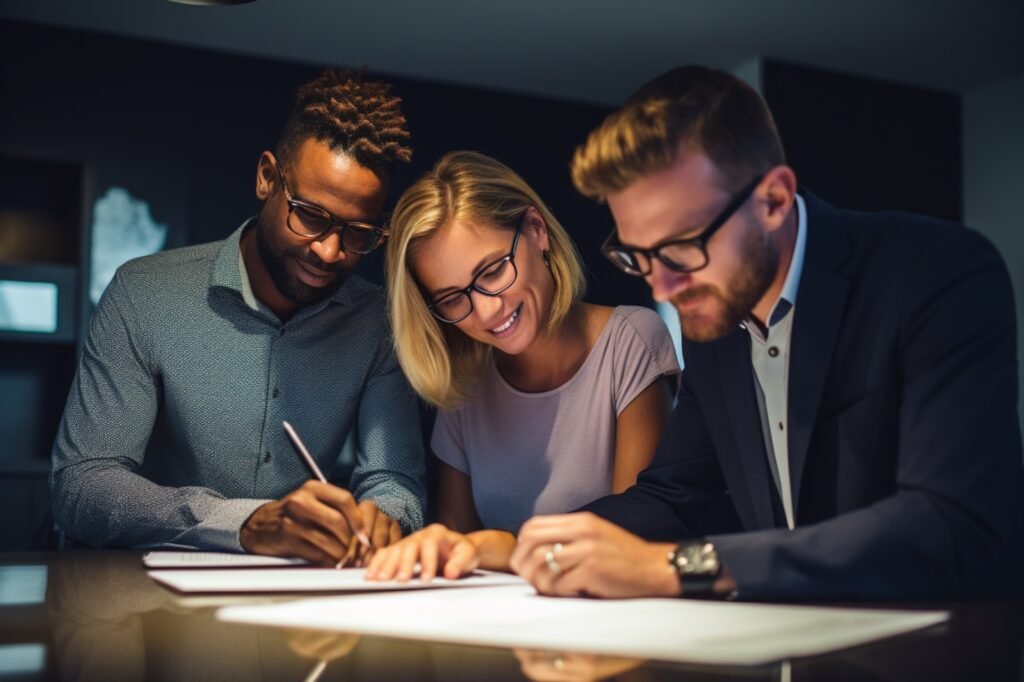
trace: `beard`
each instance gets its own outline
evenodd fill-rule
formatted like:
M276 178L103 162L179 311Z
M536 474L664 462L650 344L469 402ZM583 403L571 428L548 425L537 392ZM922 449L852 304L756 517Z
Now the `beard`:
M277 229L269 223L262 212L257 219L256 232L256 240L259 255L275 287L281 295L300 306L304 306L319 302L332 296L346 281L349 274L340 268L341 263L331 266L324 263L305 247L275 246L271 237ZM289 272L286 266L286 258L294 258L322 271L336 273L334 280L322 287L315 287L306 284Z
M748 316L770 286L778 271L779 250L775 242L755 225L748 222L745 226L745 236L742 244L741 258L742 268L731 280L729 288L723 291L719 286L709 284L692 287L682 293L672 297L671 301L679 313L682 335L690 341L707 342L719 339L731 332ZM700 309L682 310L680 306L697 300L703 300L706 304Z

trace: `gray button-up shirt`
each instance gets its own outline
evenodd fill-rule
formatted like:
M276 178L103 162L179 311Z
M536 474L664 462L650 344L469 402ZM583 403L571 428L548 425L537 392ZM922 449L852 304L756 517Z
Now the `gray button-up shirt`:
M121 267L98 305L53 450L52 494L56 521L72 538L97 546L148 546L168 544L240 551L238 532L254 509L295 489L311 476L280 427L283 419L291 421L324 472L332 471L351 431L356 445L356 464L350 480L336 481L360 499L370 498L408 532L422 526L424 461L417 403L394 357L382 289L353 275L329 300L304 308L283 324L265 308L253 309L243 299L245 273L240 266L239 243L245 224L224 241L169 251L132 261Z

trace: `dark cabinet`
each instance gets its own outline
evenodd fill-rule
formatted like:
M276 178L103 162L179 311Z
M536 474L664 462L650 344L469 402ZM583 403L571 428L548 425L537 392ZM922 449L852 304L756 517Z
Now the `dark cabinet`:
M77 353L82 337L85 279L88 272L85 171L81 163L34 159L0 158L0 517L4 526L0 536L0 550L44 549L54 545L47 478L50 470L50 451L76 367Z

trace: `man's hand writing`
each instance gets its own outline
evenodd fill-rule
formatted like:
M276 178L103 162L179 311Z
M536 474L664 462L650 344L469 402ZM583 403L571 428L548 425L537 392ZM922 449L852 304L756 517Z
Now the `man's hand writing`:
M242 526L239 536L242 547L248 552L266 555L300 557L318 565L337 566L353 546L361 542L369 545L370 541L362 511L350 492L332 485L315 481L309 481L280 500L267 503L257 509Z

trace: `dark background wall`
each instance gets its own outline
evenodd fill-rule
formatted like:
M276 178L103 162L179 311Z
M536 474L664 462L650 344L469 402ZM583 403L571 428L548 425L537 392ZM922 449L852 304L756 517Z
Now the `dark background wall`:
M0 150L4 155L78 160L92 172L95 196L116 185L150 202L154 221L171 226L172 246L221 239L259 208L254 195L255 170L260 151L273 147L299 84L319 74L319 68L22 24L0 23L0 82L6 94L0 113ZM594 296L610 301L633 300L644 289L636 283L602 285L612 271L596 249L613 225L606 210L574 193L567 167L571 152L609 109L382 76L393 83L404 104L415 147L414 162L396 175L392 199L445 152L463 148L480 150L505 162L531 183L577 240L593 274ZM379 282L379 258L366 260L363 274Z
M762 66L762 92L773 113L786 148L788 162L796 171L801 184L835 205L863 210L907 210L961 222L963 208L961 174L961 97L954 95L864 78L827 72L766 59Z
M51 442L74 371L76 354L91 311L86 296L91 208L95 199L115 185L148 202L154 221L169 225L168 247L221 239L259 208L254 195L255 164L261 151L273 146L298 85L320 73L320 68L26 24L0 21L0 211L42 207L51 220L31 256L14 258L2 251L5 235L0 234L0 276L6 260L29 260L29 265L55 263L71 270L78 280L76 332L70 341L59 343L0 336L0 551L51 545L46 478ZM763 64L763 88L801 182L830 202L855 208L906 208L956 220L960 215L959 98L768 61ZM597 251L613 224L606 209L579 196L571 186L567 167L573 150L605 115L608 108L388 77L403 100L415 146L414 162L396 175L392 199L447 150L475 149L499 158L526 177L575 238L590 273L590 300L608 304L650 302L645 283L616 273ZM361 262L361 274L381 283L381 257L379 253ZM43 179L15 191L41 168Z

